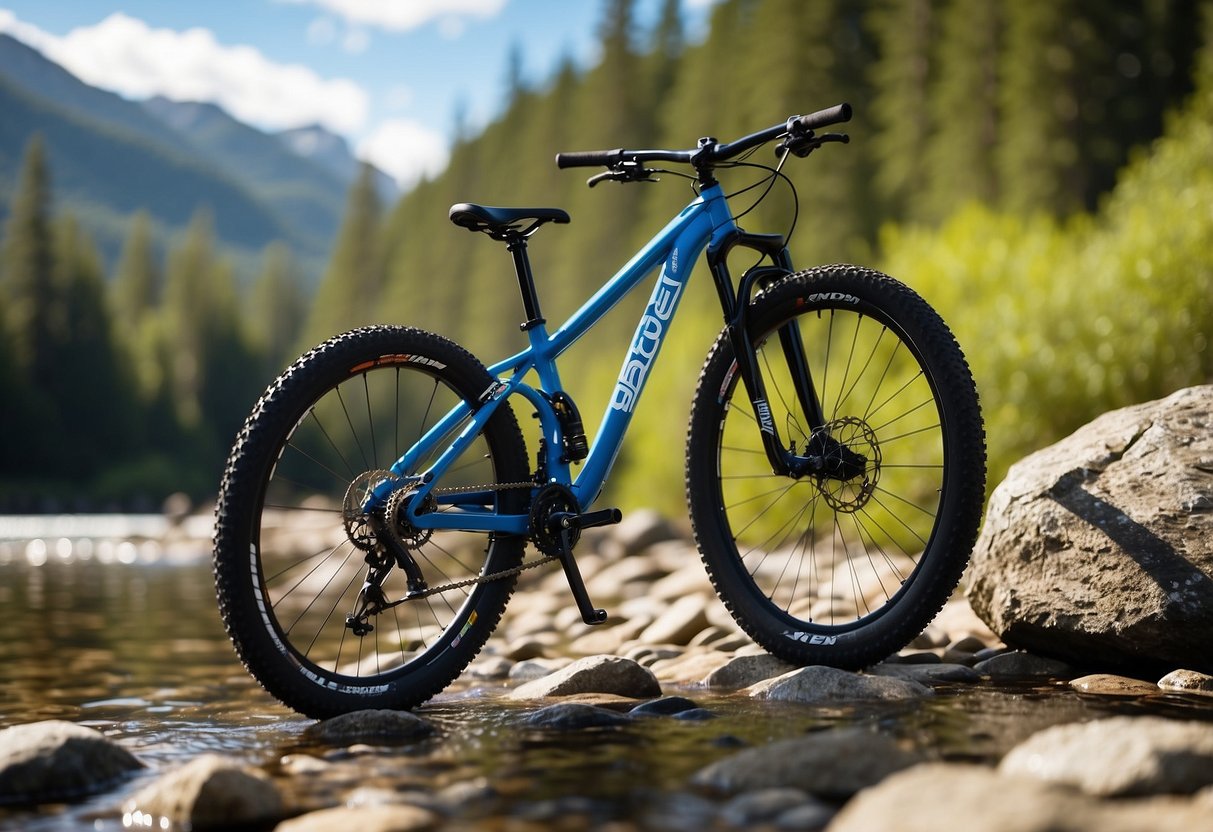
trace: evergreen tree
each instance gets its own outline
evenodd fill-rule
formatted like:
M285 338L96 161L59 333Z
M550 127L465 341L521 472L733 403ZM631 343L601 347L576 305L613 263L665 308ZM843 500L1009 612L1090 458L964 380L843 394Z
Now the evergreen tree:
M381 293L384 286L384 266L380 237L382 207L375 187L371 168L365 163L348 193L344 218L336 239L328 266L317 291L306 330L309 342L319 342L353 327L388 319L383 310Z
M929 117L934 130L924 158L929 186L923 197L923 214L934 221L947 217L968 201L994 202L999 198L998 173L995 158L1001 126L999 108L999 57L1003 47L1002 36L1004 4L995 0L944 0L938 9L940 37L934 59L938 71L932 74L929 102ZM1022 54L1014 59L1025 60Z
M111 291L111 306L115 323L121 329L133 330L139 327L144 318L158 305L161 288L161 275L154 248L151 216L145 211L139 211L134 216L117 265Z
M136 405L114 341L106 296L105 278L99 253L73 217L67 214L56 222L54 269L55 294L53 358L57 370L47 381L57 414L57 435L73 437L70 443L54 442L60 464L86 480L121 458L130 445L136 423Z
M878 54L871 73L873 92L870 103L870 123L877 129L869 139L871 155L876 161L875 185L887 211L897 217L920 218L920 198L927 188L927 176L922 161L933 139L928 103L932 68L931 48L935 40L937 5L933 0L878 0L865 19Z
M248 343L258 356L265 384L274 377L295 357L307 309L307 301L288 247L279 241L267 247L264 253L261 272L253 286L249 304L250 314L246 323L248 330Z
M55 298L52 274L52 238L50 213L51 191L43 141L40 135L34 135L27 144L18 185L10 205L0 269L5 291L5 314L14 352L14 363L25 378L34 383L53 374L53 318Z
M201 399L205 376L204 357L205 329L210 312L213 274L216 266L213 226L209 211L201 210L195 214L182 239L169 253L162 313L165 354L169 361L166 374L178 423L188 430L196 431L202 429L203 413Z

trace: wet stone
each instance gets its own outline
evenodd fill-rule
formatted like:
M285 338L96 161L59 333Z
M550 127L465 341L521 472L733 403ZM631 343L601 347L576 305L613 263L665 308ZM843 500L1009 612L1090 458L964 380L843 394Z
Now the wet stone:
M385 710L363 710L341 715L318 723L310 727L304 734L311 740L330 745L343 745L359 741L375 743L379 745L404 743L423 739L433 734L435 729L429 722L409 712Z
M393 806L341 807L312 812L282 823L275 828L275 832L333 832L337 830L357 830L361 832L410 832L434 828L438 818L431 812L418 807L394 805Z
M978 661L974 668L979 673L994 679L1034 677L1065 677L1073 675L1073 669L1064 662L1020 651L1003 652L995 656Z
M721 808L720 819L731 825L745 827L772 821L789 810L811 802L817 805L817 801L805 792L795 788L777 788L759 790L743 794L731 799Z
M745 689L752 698L815 704L870 700L899 700L931 695L932 689L917 682L902 679L858 674L822 666L813 666L799 669Z
M920 753L903 748L892 738L857 728L845 728L821 732L747 749L703 768L692 777L694 785L713 790L733 794L761 789L786 788L806 789L814 795L827 799L844 799L898 771L920 762L923 758Z
M182 767L159 778L132 797L124 807L124 817L149 820L153 827L162 828L164 823L177 827L196 829L223 829L273 821L283 816L285 812L283 799L274 783L262 772L250 766L234 763L219 755L209 754L194 759ZM144 824L136 822L131 824L137 828Z
M510 699L529 699L585 693L609 693L636 698L646 698L662 695L660 685L652 672L633 661L615 656L594 656L579 660L548 676L522 685L511 692Z
M1171 672L1158 681L1158 687L1163 690L1213 695L1213 676L1195 671L1182 669Z
M633 716L660 716L673 715L699 708L697 704L691 700L681 696L667 696L637 705L628 712Z
M878 664L868 671L875 675L908 680L927 685L954 683L974 683L981 680L981 675L973 669L965 665L950 663L938 663L934 664Z
M1158 685L1133 678L1111 674L1094 674L1075 679L1070 681L1070 686L1081 693L1096 695L1132 697L1159 694L1160 690Z
M9 727L0 732L0 804L32 804L83 797L103 791L116 781L144 766L131 753L96 730L65 721L53 720Z
M593 728L617 727L630 724L632 720L627 716L605 708L579 703L558 703L540 709L527 716L522 723L528 727L559 730L579 730Z
M1156 717L1135 717L1119 716L1088 722L1053 726L1036 733L1010 751L999 764L999 772L1006 775L1027 777L1072 786L1097 796L1123 796L1194 792L1213 783L1213 724L1177 721Z
M710 688L733 689L748 687L795 670L794 666L774 656L765 653L760 655L749 655L737 656L729 660L722 666L715 669L702 679L702 684Z

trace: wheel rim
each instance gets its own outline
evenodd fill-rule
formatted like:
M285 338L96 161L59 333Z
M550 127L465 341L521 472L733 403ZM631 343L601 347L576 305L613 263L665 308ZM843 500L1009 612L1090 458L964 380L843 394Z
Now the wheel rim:
M822 453L822 433L852 453L850 468L839 463L836 476L794 478L772 474L750 404L746 402L734 367L725 375L718 452L719 511L753 590L782 613L790 627L840 633L865 625L889 610L911 584L938 527L945 489L945 427L932 380L912 342L892 323L850 307L814 310L795 318L826 423L826 431L813 432L798 401L775 326L761 339L756 350L776 428L783 444L798 454Z
M485 585L440 588L479 576L489 555L486 535L452 531L421 533L409 528L389 528L388 514L403 518L398 500L373 520L354 518L359 494L390 478L394 488L409 482L385 470L412 444L463 398L445 379L408 362L411 356L389 356L357 369L339 383L323 391L295 422L266 478L255 519L252 581L262 619L277 647L314 679L364 691L434 657L467 632ZM347 624L347 617L359 609L359 596L372 565L392 565L381 590L389 603L409 594L408 576L393 554L399 550L384 544L390 530L395 546L403 546L434 593L392 606L364 619L373 628L361 635ZM496 453L481 434L436 484L435 489L455 489L497 483ZM422 459L417 469L427 469L430 459ZM495 498L486 508L493 511L501 500Z

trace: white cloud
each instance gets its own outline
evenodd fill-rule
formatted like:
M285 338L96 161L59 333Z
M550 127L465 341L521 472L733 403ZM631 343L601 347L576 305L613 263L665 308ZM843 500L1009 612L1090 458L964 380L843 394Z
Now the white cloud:
M195 27L184 31L150 28L146 23L118 12L94 25L75 29L60 38L17 20L11 13L0 12L0 31L7 31L33 46L88 83L138 99L158 94L177 100L214 102L242 120L270 130L318 122L337 132L347 133L361 129L366 124L370 97L359 85L347 79L324 79L303 65L274 63L251 46L219 44L209 30Z
M357 147L357 156L371 162L394 178L404 190L417 183L423 176L432 177L441 172L447 164L449 156L446 140L442 135L416 122L402 119L392 119L379 124Z
M442 22L446 31L450 31L450 21L468 17L491 18L499 14L506 4L506 0L396 0L389 2L382 0L282 0L294 3L310 3L342 17L352 23L374 26L393 31L408 31L437 20Z

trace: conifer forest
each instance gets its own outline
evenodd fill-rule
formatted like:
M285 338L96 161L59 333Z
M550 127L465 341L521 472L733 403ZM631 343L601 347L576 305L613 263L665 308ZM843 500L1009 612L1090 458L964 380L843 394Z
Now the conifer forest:
M453 202L562 207L572 224L544 227L529 247L546 319L561 322L693 196L689 181L669 174L656 184L584 186L588 171L556 169L557 151L646 147L691 148L702 135L725 141L846 100L855 108L847 145L831 144L783 168L797 195L782 181L739 223L749 231L787 233L797 266L849 261L878 268L909 284L941 312L963 347L978 381L990 449L991 488L1011 463L1108 410L1213 379L1213 0L725 0L715 4L706 36L688 39L675 0L667 0L655 25L639 28L631 0L603 0L600 17L600 61L588 70L566 63L540 86L526 85L514 66L500 67L500 114L481 131L460 130L446 172L385 205L367 171L348 193L343 222L318 283L307 280L287 242L269 245L255 270L229 256L214 239L215 216L204 210L166 247L155 239L149 214L133 213L122 252L108 263L72 214L56 209L54 175L38 135L30 135L0 241L0 511L155 508L171 492L212 497L231 441L262 389L303 350L346 329L372 323L406 323L448 335L490 363L525 346L512 262L502 246L450 224L446 213ZM690 398L704 356L722 323L714 289L703 265L691 284L608 486L614 504L683 512L683 446ZM592 431L606 403L647 291L642 289L565 357L564 381ZM721 173L730 192L763 183L733 203L739 210L765 191L765 170L745 167ZM752 161L773 165L774 152L763 148Z

